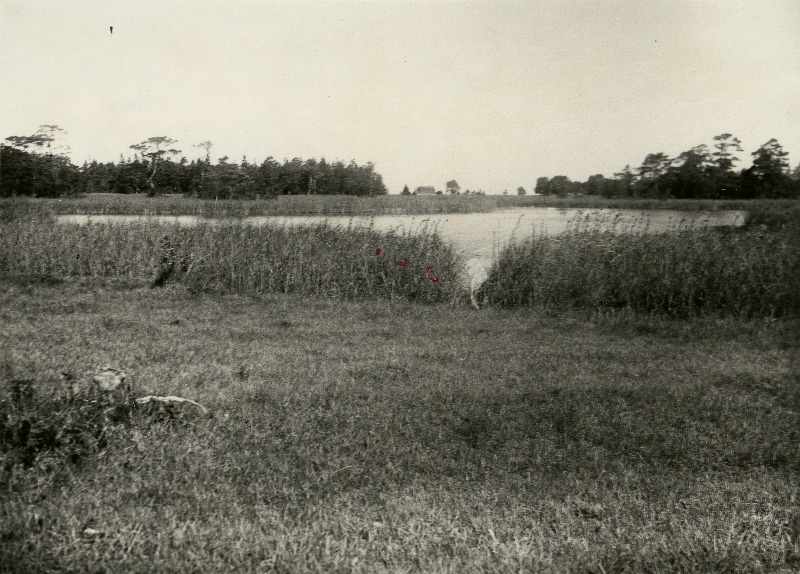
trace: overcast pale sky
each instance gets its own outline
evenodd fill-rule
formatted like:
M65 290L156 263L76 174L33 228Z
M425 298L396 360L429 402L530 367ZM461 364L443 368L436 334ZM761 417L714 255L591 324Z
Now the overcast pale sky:
M562 174L581 181L595 172L610 176L629 163L636 168L648 153L665 152L671 157L727 131L742 139L741 168L749 165L750 153L774 136L789 152L793 167L800 159L800 1L702 1L368 1L284 2L264 1L62 1L0 0L0 138L34 133L40 124L56 124L67 130L72 160L79 165L86 159L109 161L134 153L128 147L151 136L170 135L189 159L203 154L192 144L213 140L212 158L262 160L299 157L374 163L391 193L425 184L444 189L446 180L456 179L462 187L496 193L532 187L537 177Z

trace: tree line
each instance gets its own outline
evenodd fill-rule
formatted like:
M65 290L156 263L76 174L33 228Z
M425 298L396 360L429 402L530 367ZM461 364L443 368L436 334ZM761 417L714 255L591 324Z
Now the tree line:
M776 139L771 139L752 153L753 163L751 167L737 171L734 166L741 160L734 154L743 152L740 140L727 132L713 138L713 150L703 143L673 158L663 153L648 154L638 168L632 169L629 165L609 179L599 174L590 176L586 181L571 181L567 176L559 175L551 178L541 177L536 182L534 193L548 195L595 195L609 197L681 198L708 199L791 198L800 198L800 164L790 171L786 152Z
M261 198L282 195L317 194L344 195L382 195L388 193L381 175L375 171L373 164L359 165L354 161L348 162L295 158L281 162L269 157L260 164L248 162L245 157L239 162L231 162L227 156L219 158L216 163L211 161L212 142L206 141L193 146L205 152L205 157L189 161L175 146L176 140L163 136L153 137L132 146L133 157L120 156L117 162L86 162L78 168L67 157L68 147L54 144L65 132L56 126L43 126L32 136L10 136L0 146L0 196L28 195L46 197L83 193L146 193L150 195L173 193L206 199Z
M212 141L204 141L194 146L206 156L189 161L175 145L177 141L166 136L152 137L131 146L133 157L120 156L117 162L86 162L78 168L68 158L69 147L59 143L67 133L56 125L43 125L35 134L28 136L9 136L0 146L0 196L26 195L48 197L84 193L147 193L151 195L171 193L207 199L260 198L281 195L317 194L340 195L384 195L388 191L372 163L361 166L352 161L348 163L296 158L279 162L271 156L259 164L246 161L233 162L226 156L211 161ZM594 195L608 197L731 199L800 197L800 164L790 171L787 159L789 153L773 138L752 153L752 167L736 171L742 150L740 139L726 133L713 138L712 149L703 143L672 158L663 153L648 154L640 166L633 170L629 165L609 178L597 173L584 181L571 181L567 176L541 177L536 182L534 193L545 195ZM456 180L447 181L447 194L462 194ZM524 195L525 189L520 186L516 193ZM411 194L406 185L402 194ZM463 194L483 194L466 190Z

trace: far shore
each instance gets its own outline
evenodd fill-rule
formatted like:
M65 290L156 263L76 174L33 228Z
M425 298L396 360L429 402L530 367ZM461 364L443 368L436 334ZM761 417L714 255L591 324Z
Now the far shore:
M77 196L53 198L38 198L20 197L0 199L0 206L5 212L11 209L57 215L192 215L212 217L240 217L282 215L409 215L463 213L484 213L517 208L547 208L627 209L701 211L739 210L750 213L795 211L798 202L794 200L744 200L617 198L606 198L597 196L489 195L414 195L352 196L304 195L280 196L264 199L241 199L207 200L172 194L153 196L97 193Z

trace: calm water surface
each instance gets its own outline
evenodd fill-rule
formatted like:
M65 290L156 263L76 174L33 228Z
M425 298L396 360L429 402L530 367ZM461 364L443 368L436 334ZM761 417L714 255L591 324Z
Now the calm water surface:
M456 214L353 216L261 216L242 218L242 222L254 225L277 225L298 226L326 222L332 226L372 225L378 230L414 231L429 226L438 230L442 237L462 252L467 262L468 275L479 282L500 249L510 241L534 235L557 235L569 228L598 229L620 233L649 232L655 233L684 228L727 226L742 226L745 220L745 212L729 210L718 211L633 210L540 208L518 208L487 213ZM127 223L147 221L191 226L201 223L223 223L229 220L189 216L65 215L57 217L61 223Z

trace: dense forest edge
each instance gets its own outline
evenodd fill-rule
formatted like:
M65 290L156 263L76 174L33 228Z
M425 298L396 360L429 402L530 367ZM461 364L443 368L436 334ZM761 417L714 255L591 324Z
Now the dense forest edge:
M800 164L790 171L787 153L776 139L770 139L751 154L753 159L751 167L736 171L735 166L741 159L733 154L743 152L739 139L726 133L714 137L713 151L705 144L700 144L671 159L666 153L649 153L638 168L632 169L629 164L612 178L606 178L601 174L592 175L585 182L573 181L562 175L551 178L539 177L533 192L543 195L586 195L610 197L631 197L693 199L721 199L796 198L800 196Z
M190 161L176 146L177 140L164 136L153 137L128 147L132 155L121 154L117 162L84 162L79 168L69 160L69 147L62 143L67 133L56 125L43 125L31 136L8 136L0 146L0 197L28 196L39 197L59 197L101 193L116 194L178 195L204 199L267 199L287 195L383 196L389 192L372 162L360 166L353 160L349 162L295 158L279 162L270 156L259 164L243 158L238 163L223 155L214 164L211 159L212 142L205 141L193 146L205 156ZM685 199L722 200L790 198L800 198L800 164L790 170L787 153L776 139L771 139L752 153L752 166L736 170L742 149L740 140L727 132L714 137L712 147L702 143L672 158L664 153L649 153L638 168L627 166L610 178L598 173L583 181L573 181L565 175L538 178L532 189L534 195L557 197L597 197L623 199ZM445 192L422 186L411 192L407 184L400 195L426 194L483 196L484 190L462 190L455 180L449 180ZM515 195L528 195L526 188L519 186Z
M359 165L354 161L347 162L295 158L281 163L270 157L260 164L250 163L244 157L240 163L230 162L227 156L220 157L216 164L212 163L210 154L212 143L207 141L195 146L205 151L205 157L190 161L177 149L173 147L177 141L167 137L153 137L129 147L134 151L132 158L121 155L117 163L85 162L80 168L71 163L64 146L53 145L64 132L56 126L43 126L33 136L11 136L0 147L0 196L20 196L55 197L88 193L145 194L151 195L176 194L205 199L262 198L283 195L344 195L367 196L387 194L387 190L373 164Z

